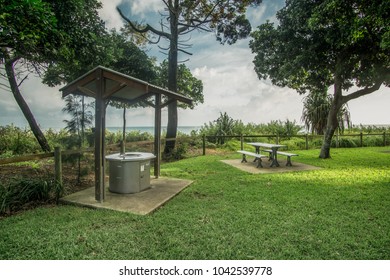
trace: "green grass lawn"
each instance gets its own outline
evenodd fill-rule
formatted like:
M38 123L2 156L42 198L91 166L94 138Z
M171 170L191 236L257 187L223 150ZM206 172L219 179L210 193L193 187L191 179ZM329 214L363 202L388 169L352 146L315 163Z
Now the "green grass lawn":
M319 150L295 151L301 155L293 160L321 167L321 170L273 174L249 174L221 162L221 159L241 157L237 153L221 156L202 156L162 165L161 175L194 180L193 184L160 209L148 216L142 216L103 210L94 210L72 206L42 207L0 220L0 259L386 259L390 259L390 156L390 147L374 148L332 149L332 159L322 160L318 158Z

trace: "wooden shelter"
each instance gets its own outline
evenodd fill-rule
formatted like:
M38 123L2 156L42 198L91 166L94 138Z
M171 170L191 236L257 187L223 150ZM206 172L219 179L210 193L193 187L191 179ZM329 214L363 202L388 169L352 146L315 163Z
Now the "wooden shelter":
M107 103L111 100L123 102L131 105L136 104L141 102L147 105L155 108L155 122L154 153L156 157L154 164L154 174L157 178L160 173L161 149L161 109L171 103L179 101L191 105L193 100L177 93L170 91L135 78L104 67L98 66L92 70L60 89L64 98L69 94L82 95L94 98L96 101L95 108L95 199L100 202L103 202L105 197L104 167L105 163L105 111ZM152 102L154 96L154 103Z

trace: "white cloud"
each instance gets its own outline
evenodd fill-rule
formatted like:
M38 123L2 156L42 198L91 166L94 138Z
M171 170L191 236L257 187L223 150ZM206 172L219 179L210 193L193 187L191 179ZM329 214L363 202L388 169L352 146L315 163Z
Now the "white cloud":
M162 11L165 6L161 0L147 0L149 1L141 0L134 0L130 3L132 14L135 15L143 17L146 14L150 12L155 12Z
M257 23L258 23L264 20L264 15L267 9L267 4L269 3L264 3L258 7L248 9L247 14L247 16L252 22Z
M151 12L156 13L161 10L162 11L164 7L162 0L147 0L149 1L141 0L126 1L118 0L101 0L103 7L99 10L99 14L101 18L105 21L107 29L111 29L114 28L118 30L122 27L124 22L119 14L115 8L123 2L124 7L131 10L131 15L136 15L137 17L144 18L146 14Z
M51 88L41 83L40 79L36 77L32 77L24 81L20 88L21 93L33 114L37 122L43 127L47 127L58 128L63 127L63 119L66 117L62 110L64 106L64 102L61 97L61 94L58 87ZM24 117L11 92L1 91L0 109L0 125L14 124L18 126L24 127L28 126L27 122Z
M98 11L100 16L105 22L108 29L112 29L114 28L118 30L119 30L119 28L123 26L123 22L119 14L116 9L116 7L123 1L121 0L101 0L102 4L102 8Z
M179 117L185 123L185 119L190 116L193 121L195 115L198 116L196 125L199 125L218 118L220 112L225 112L231 117L235 119L240 119L245 123L251 122L260 123L266 123L272 120L280 119L283 120L287 119L299 121L302 108L301 97L295 92L291 90L270 85L269 81L259 81L254 71L250 55L242 56L236 55L247 52L241 49L235 52L233 48L230 52L226 52L209 58L209 66L196 67L193 71L194 76L203 81L205 104L201 105L194 109L192 113L184 112Z

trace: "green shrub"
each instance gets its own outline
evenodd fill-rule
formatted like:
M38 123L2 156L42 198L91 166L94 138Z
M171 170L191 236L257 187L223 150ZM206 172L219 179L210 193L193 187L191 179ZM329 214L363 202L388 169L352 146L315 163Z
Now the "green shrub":
M27 204L33 202L46 202L52 199L58 200L63 193L63 187L51 179L36 179L16 178L10 182L6 185L0 184L0 215L16 211L22 208Z
M288 150L294 150L305 149L306 147L306 142L305 138L300 138L296 137L287 140L283 140L279 142L281 143L279 144L286 145L285 149Z
M142 132L138 130L133 130L126 134L126 142L130 142L143 141L153 140L154 136L147 132Z
M363 142L363 146L369 147L382 146L383 146L384 142L383 141L383 136L366 136L368 137L364 137Z
M0 127L0 153L4 153L11 150L13 154L17 155L38 152L40 148L34 136L30 130L22 129L9 124L8 126Z
M357 137L339 137L338 142L336 135L332 140L331 147L337 147L337 141L338 143L338 147L343 148L352 148L357 147L361 144L359 144L360 139Z
M241 142L238 140L234 139L232 140L231 140L227 142L223 145L223 149L224 148L230 151L234 151L241 150Z

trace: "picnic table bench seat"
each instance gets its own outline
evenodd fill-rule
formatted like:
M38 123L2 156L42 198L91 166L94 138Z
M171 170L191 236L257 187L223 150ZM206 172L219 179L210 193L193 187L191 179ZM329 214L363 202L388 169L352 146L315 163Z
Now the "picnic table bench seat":
M257 167L263 167L261 161L262 163L261 158L268 158L268 156L256 153L243 150L240 150L236 152L243 154L243 158L241 162L247 162L246 157L246 155L255 157L255 161L257 161Z
M289 153L281 151L278 151L277 154L279 155L283 155L287 157L287 161L286 166L292 166L291 159L291 157L296 156L298 156L298 154Z
M273 155L273 151L270 149L266 149L262 151L270 153L269 154L269 161L273 160L273 156L271 155Z

